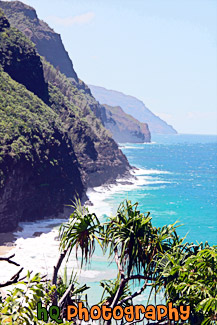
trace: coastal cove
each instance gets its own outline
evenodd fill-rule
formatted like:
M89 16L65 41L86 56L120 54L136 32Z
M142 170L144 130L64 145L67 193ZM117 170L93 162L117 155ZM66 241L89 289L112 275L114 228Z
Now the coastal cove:
M139 168L133 172L136 178L117 180L117 184L113 184L90 189L87 194L93 205L89 209L96 213L100 220L106 220L106 216L115 213L119 203L127 198L134 202L138 201L140 210L144 212L150 211L154 226L161 226L177 221L184 225L177 230L181 237L188 233L186 240L190 242L208 241L210 245L216 244L217 225L216 210L217 184L216 156L217 136L181 135L170 135L166 136L153 136L152 143L148 144L119 144L131 165ZM39 271L43 274L50 275L58 257L58 243L56 239L58 234L58 226L66 219L48 219L34 222L20 223L21 230L13 234L17 239L10 253L15 253L16 261L21 263L25 270ZM116 264L107 262L107 257L101 255L101 251L96 249L92 263L79 273L79 281L91 286L88 295L90 304L97 303L102 295L99 287L99 281L103 279L110 279L116 276ZM6 263L0 272L0 276L3 280L14 274L15 267ZM68 274L73 268L79 272L79 265L73 255L68 266ZM140 303L148 297L140 296ZM32 235L37 232L37 237Z

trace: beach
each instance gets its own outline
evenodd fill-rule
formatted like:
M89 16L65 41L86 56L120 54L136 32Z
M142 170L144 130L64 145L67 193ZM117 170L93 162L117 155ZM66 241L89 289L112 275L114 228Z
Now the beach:
M0 256L2 256L6 255L15 247L15 243L16 237L15 237L13 232L8 232L10 233L0 233Z

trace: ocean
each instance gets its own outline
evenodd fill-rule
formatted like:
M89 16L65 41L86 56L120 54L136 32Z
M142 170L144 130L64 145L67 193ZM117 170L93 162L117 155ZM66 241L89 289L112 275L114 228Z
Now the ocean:
M152 137L152 144L120 144L120 147L129 160L130 164L137 168L130 179L119 179L116 184L103 186L88 190L88 195L93 204L90 208L102 221L106 219L108 215L114 214L119 204L125 199L129 199L133 202L139 202L139 207L142 212L150 212L154 226L161 226L179 221L180 226L177 231L181 236L187 235L186 241L195 243L208 241L212 245L217 244L217 136L201 135L163 135ZM27 270L39 271L43 274L51 274L58 257L58 243L57 239L59 225L65 219L50 219L34 222L20 224L23 230L15 233L17 237L16 246L13 251L16 255L16 261L20 262ZM98 247L94 254L92 263L81 271L74 255L70 259L68 267L68 275L73 270L77 270L79 277L79 282L87 284L90 288L87 292L89 305L98 303L103 292L99 285L100 280L115 278L117 271L115 262L107 262L107 256L103 256ZM16 267L6 264L4 268L0 270L0 277L7 278L17 271ZM147 292L137 299L140 303L145 303ZM33 237L33 232L44 232L40 237ZM137 177L136 181L133 176Z

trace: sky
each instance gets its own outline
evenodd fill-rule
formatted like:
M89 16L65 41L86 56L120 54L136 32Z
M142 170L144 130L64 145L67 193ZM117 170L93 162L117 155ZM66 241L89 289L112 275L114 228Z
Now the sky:
M195 134L217 134L217 0L45 0L27 0L23 1L36 9L39 18L47 22L56 32L60 33L65 47L68 52L78 76L86 83L120 91L128 95L132 95L143 101L150 110L170 124L180 133Z

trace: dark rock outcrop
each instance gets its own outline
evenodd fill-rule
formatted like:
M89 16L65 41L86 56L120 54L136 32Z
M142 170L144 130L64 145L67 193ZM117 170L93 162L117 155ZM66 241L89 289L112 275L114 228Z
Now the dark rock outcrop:
M31 91L39 97L45 102L48 102L48 93L47 84L45 83L42 64L39 56L36 52L34 48L32 43L27 41L20 32L11 28L9 22L6 23L6 19L1 10L0 12L0 31L1 35L0 42L0 63L3 67L5 72L6 72L16 81L25 85L27 89Z
M40 55L45 57L53 66L57 68L68 77L72 78L76 81L79 81L76 73L74 70L72 62L66 50L65 49L61 39L61 36L53 31L46 23L38 19L35 9L19 1L0 1L0 8L2 8L10 23L10 24L18 29L28 37L36 46L37 50Z
M54 217L63 211L65 204L71 204L71 200L78 195L81 197L84 193L84 187L82 183L77 161L73 151L70 151L66 142L60 136L60 146L56 145L49 154L48 160L43 162L39 161L35 158L34 162L30 162L23 158L18 161L16 161L9 156L6 157L0 167L6 177L4 186L0 190L0 232L4 232L14 230L20 221L32 221L52 216ZM56 160L56 165L51 165L49 159ZM59 137L59 134L53 135Z

